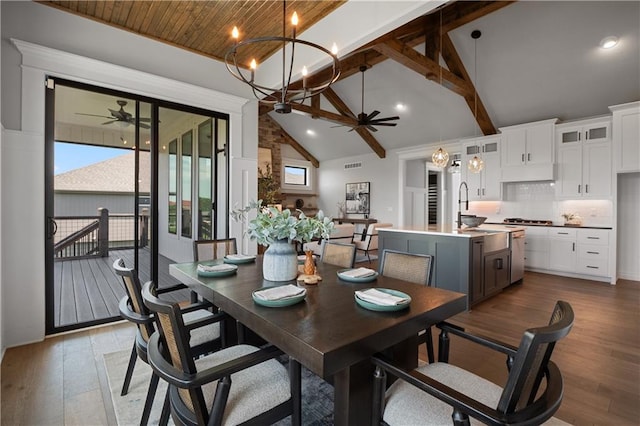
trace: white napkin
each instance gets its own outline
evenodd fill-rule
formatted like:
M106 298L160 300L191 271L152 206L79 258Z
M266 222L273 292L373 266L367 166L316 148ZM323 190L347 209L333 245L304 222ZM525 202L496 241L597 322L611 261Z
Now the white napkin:
M385 292L380 291L374 288L373 288L362 291L355 291L356 295L361 299L374 304L386 306L391 306L408 303L410 299L396 296Z
M358 268L349 270L341 272L341 276L342 275L353 278L360 278L369 276L373 275L377 272L376 271L372 269L364 267L360 267Z
M237 269L237 267L233 265L224 264L214 265L206 265L198 264L197 269L197 271L202 272L225 272Z
M306 289L298 287L292 284L287 285L274 287L272 287L264 290L256 291L255 296L263 300L273 301L274 300L279 300L301 295L305 293Z
M234 254L230 254L226 256L227 259L234 260L242 260L255 259L256 256L254 255Z

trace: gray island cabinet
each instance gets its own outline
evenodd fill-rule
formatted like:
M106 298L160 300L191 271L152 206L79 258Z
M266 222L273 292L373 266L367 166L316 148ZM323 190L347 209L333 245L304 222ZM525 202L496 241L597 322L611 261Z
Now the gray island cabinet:
M472 305L496 294L510 284L510 253L508 232L480 230L458 230L450 225L431 225L425 228L379 228L379 253L386 249L434 256L434 264L430 284L435 287L459 292L467 294L467 310Z

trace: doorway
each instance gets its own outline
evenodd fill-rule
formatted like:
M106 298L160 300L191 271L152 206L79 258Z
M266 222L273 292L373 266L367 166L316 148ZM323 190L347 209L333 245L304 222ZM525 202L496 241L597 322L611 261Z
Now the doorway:
M228 115L216 113L59 79L49 79L46 99L46 183L45 215L47 223L46 256L46 333L50 334L120 320L118 302L125 294L120 278L113 273L112 263L121 257L127 266L135 268L142 282L153 279L160 287L174 283L168 272L168 264L191 259L193 238L228 236L227 216L219 208L226 209L228 204L228 167L226 151L228 144ZM175 212L180 205L180 216L174 225L180 226L177 241L172 241L172 203ZM170 182L174 176L181 187L171 193ZM170 152L172 140L180 141L175 153Z

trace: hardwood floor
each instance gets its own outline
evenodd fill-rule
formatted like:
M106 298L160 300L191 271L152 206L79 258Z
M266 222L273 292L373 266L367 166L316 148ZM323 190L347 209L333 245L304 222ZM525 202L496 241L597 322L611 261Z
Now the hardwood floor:
M570 302L577 316L570 335L557 345L553 357L565 378L565 398L555 417L576 425L640 425L640 282L620 280L616 286L590 281L527 272L523 284L509 287L499 295L474 307L472 311L458 315L451 320L457 324L517 346L525 328L546 324L557 299ZM102 354L131 348L135 329L126 322L68 334L51 337L42 342L8 349L1 364L1 425L115 425L115 417L109 393ZM451 362L468 368L502 385L506 376L505 360L502 356L480 350L463 341L452 339Z

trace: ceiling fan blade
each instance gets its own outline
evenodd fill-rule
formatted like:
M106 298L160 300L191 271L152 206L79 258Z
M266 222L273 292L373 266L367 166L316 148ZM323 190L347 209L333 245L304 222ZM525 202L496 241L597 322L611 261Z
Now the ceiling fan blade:
M109 118L109 119L113 118L113 117L101 115L94 114L80 113L77 112L74 114L79 115L90 116L104 118Z
M115 120L113 120L108 121L100 124L105 125L111 124L122 120L113 119Z
M142 123L139 123L139 126L144 129L150 129L150 126L146 124Z
M387 123L383 122L381 123L373 123L373 125L378 126L388 126L393 127L397 126L397 123Z
M368 123L365 127L372 132L377 132L378 130L376 128L369 124Z
M145 117L137 119L141 122L150 122L151 120L151 118L143 118Z
M116 110L110 109L112 108L107 108L110 112L114 118L121 120L125 120L125 118L123 115L122 111Z
M397 120L401 117L395 116L393 117L388 117L380 118L372 121L380 122L381 121L386 121Z
M380 111L376 110L375 109L372 113L367 116L367 120L370 120L379 114L380 114Z

